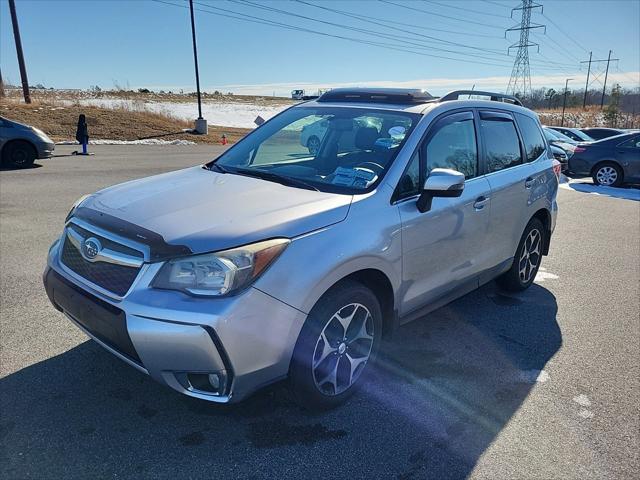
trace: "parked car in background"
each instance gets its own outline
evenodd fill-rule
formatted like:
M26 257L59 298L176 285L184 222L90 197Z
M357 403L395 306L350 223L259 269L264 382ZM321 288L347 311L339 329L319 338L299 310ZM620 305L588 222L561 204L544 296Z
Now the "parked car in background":
M579 129L575 128L563 127L549 126L548 128L552 129L555 131L560 133L577 142L593 142L595 139L591 137Z
M569 171L575 175L591 176L595 185L614 186L619 186L625 183L640 182L640 133L636 132L619 135L594 142L581 144L576 147L574 155L569 158Z
M0 116L0 157L2 166L17 168L27 168L31 166L36 159L43 159L51 157L55 148L54 142L42 131L34 127L4 118Z
M295 100L302 100L305 95L305 91L301 89L296 89L291 91L291 98Z
M597 128L585 128L579 129L583 132L595 140L599 140L610 137L618 135L625 133L625 130L610 128L599 127Z
M560 148L566 152L569 157L572 155L578 142L548 127L543 127L543 130L545 137L550 144Z
M466 100L471 91L456 91L437 99L422 90L391 89L339 89L326 93L316 101L301 103L272 118L209 163L110 187L76 201L66 219L62 235L50 248L43 282L53 305L112 354L165 385L191 397L222 403L242 400L259 388L287 377L300 404L309 407L332 407L347 399L367 378L386 333L495 279L507 290L523 291L533 284L544 255L548 254L557 216L558 166L549 153L537 115L511 96L488 94L499 101ZM308 156L298 137L303 125L326 121L326 130L316 155Z

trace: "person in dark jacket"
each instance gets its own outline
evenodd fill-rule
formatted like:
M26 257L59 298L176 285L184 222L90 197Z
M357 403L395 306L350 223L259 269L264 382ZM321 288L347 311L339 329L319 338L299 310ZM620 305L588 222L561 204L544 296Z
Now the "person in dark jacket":
M87 155L87 147L89 140L88 128L85 115L81 113L79 116L75 138L83 147L83 154Z

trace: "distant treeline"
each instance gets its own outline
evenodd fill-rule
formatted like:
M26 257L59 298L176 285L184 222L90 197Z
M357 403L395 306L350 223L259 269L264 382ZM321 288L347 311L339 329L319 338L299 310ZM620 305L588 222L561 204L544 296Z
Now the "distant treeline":
M616 105L620 113L640 114L640 87L632 89L622 87L616 84L611 89L607 88L607 92L604 97L604 107L611 105ZM543 87L532 91L531 96L521 99L526 106L537 110L562 108L563 102L564 90L558 90ZM566 108L582 107L584 102L585 90L581 89L572 90L567 90ZM602 100L602 90L593 89L586 92L586 106L600 105Z

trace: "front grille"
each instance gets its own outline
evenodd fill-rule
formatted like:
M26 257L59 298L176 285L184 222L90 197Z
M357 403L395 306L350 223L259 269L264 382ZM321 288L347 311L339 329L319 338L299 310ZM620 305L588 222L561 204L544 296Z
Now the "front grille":
M85 260L76 246L65 235L61 256L61 262L73 272L98 286L119 296L124 296L132 285L139 272L139 268L100 261L92 262ZM71 228L84 238L93 237L98 239L105 246L113 250L144 258L142 253L101 236L83 229L75 225L70 225L66 228Z

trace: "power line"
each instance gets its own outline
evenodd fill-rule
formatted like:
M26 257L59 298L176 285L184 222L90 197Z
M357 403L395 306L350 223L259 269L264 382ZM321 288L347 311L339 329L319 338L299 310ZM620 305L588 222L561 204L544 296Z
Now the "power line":
M464 44L461 43L448 41L431 36L413 32L407 32L406 29L402 29L385 25L378 21L371 20L372 17L367 18L362 16L339 10L315 4L302 0L291 0L298 3L335 13L369 23L395 30L425 38L442 43L449 44L460 47L478 50L485 52L494 52L499 53L498 51ZM243 3L253 3L251 2L243 1ZM399 37L403 39L407 37ZM232 1L236 0L229 0Z
M298 3L335 13L369 23L375 24L383 27L408 33L425 38L430 40L476 50L492 55L503 57L509 56L502 54L498 51L444 40L431 36L408 31L386 25L378 21L370 20L374 17L366 17L341 10L331 8L315 4L302 0L291 0ZM247 0L227 0L236 3L241 2L247 4L253 5L257 7L290 15L296 16L300 15L287 12L271 7L264 7ZM439 49L440 51L444 51L450 53L465 55L473 55L467 52L461 52L453 50ZM474 55L478 58L481 58L498 61L506 61L506 59L491 58L484 55ZM364 31L369 34L379 36L380 32L369 30L356 29L356 31ZM540 62L559 66L564 65L560 63L549 60L546 62ZM311 20L334 25L338 25L331 22L327 22L313 18ZM401 39L409 38L402 36L392 36L386 38ZM352 27L341 25L341 27L352 29ZM303 16L306 20L310 17ZM432 49L437 47L427 47Z
M582 45L575 40L569 35L557 24L543 12L540 14L553 25L566 37L585 53L589 54L589 51Z
M262 19L258 17L222 9L204 4L196 2L194 3L226 13L221 13L200 9L195 9L201 12L222 17L235 19L251 23L256 23L281 28L319 35L321 36L344 40L391 50L418 55L431 58L437 58L454 61L493 66L504 67L504 65L500 64L467 59L461 59L415 51L408 48L401 48L402 45L379 42L323 32L270 20ZM172 3L164 0L150 0L154 2L180 8L188 8L186 6Z
M509 8L510 10L511 6L510 5L506 5L499 2L488 0L481 0L485 3L491 4L505 8Z
M437 1L429 0L422 0L423 2L432 4L448 8L464 11L470 13L492 17L496 17L496 14L492 13L485 12L464 7L460 7L455 5L443 3ZM507 18L509 17L504 17Z
M318 5L309 2L297 0L291 0L311 6L343 15L349 16L360 20L365 19L401 26L420 29L422 30L433 31L444 33L449 33L457 35L482 37L483 38L490 38L494 39L503 38L496 35L490 35L478 33L435 28L395 21L354 13ZM406 32L410 34L414 32Z
M416 8L386 0L378 0L379 2L388 4L414 11L415 11L435 16L449 19L461 22L474 24L482 26L487 28L491 28L501 30L504 28L498 25L488 24L484 22L476 22L471 20L458 18L456 17L440 14L430 11Z
M426 45L423 43L416 43L416 40L409 37L382 33L382 32L350 26L307 16L264 5L259 4L246 0L228 0L229 2L252 7L264 10L295 17L311 21L370 35L377 37L381 37L392 40L402 40L408 43L414 47L439 51L452 54L469 56L486 60L495 61L506 61L484 55L476 54ZM458 46L476 49L491 54L484 49L465 45L454 42L446 42ZM430 37L422 34L413 34L432 39L435 37ZM404 47L407 45L398 45ZM495 52L494 55L499 55Z

